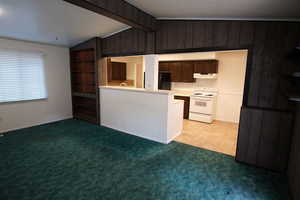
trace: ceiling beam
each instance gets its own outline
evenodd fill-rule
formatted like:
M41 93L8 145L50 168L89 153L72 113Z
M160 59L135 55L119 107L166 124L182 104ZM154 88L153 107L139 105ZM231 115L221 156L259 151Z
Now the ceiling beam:
M123 0L62 0L70 3L89 10L105 16L135 28L141 29L145 31L155 31L156 27L156 19L152 16L130 4Z

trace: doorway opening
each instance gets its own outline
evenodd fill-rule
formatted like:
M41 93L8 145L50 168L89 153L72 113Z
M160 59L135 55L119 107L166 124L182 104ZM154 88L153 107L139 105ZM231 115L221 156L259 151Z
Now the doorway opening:
M235 156L236 151L240 112L243 100L247 61L248 50L235 50L231 51L199 52L193 53L159 54L159 81L169 79L160 79L161 76L165 76L169 73L170 84L167 84L159 82L159 86L170 85L168 89L174 93L174 99L184 100L184 121L182 134L175 139L175 141L217 152L223 153L228 155Z

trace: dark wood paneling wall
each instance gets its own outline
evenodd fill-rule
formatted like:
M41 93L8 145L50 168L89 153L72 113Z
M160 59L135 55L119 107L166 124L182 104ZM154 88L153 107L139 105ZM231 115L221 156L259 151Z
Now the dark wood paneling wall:
M99 75L98 68L99 60L102 56L101 51L101 38L93 38L70 49L70 68L71 74L72 96L72 100L73 114L74 118L85 120L93 123L100 124L100 114L98 80Z
M153 32L147 32L137 29L131 28L103 39L103 56L119 56L134 55L151 54L155 53L155 47L154 43L155 39L155 33Z
M156 19L152 16L132 5L123 0L63 0L89 10L108 17L128 25L132 27L138 28L147 31L154 31L156 28Z
M289 103L283 92L287 84L282 74L291 70L290 64L286 58L287 53L293 49L299 39L299 23L287 22L258 22L236 21L159 21L159 26L156 37L156 53L162 53L185 52L197 51L218 50L245 49L249 49L248 75L249 79L246 86L246 97L244 106L248 106L274 109L287 110L289 107Z
M290 140L291 142L293 115L289 112L282 112L259 109L253 109L244 107L241 111L240 126L240 132L238 140L237 153L236 155L239 161L244 162L257 166L271 169L277 171L285 171L287 167L290 149Z
M296 110L294 123L292 141L292 146L290 156L289 168L288 171L289 183L291 194L293 200L297 200L300 199L300 188L299 190L300 182L300 106L298 103Z
M290 135L292 116L289 111L293 109L293 105L288 100L286 92L289 88L289 82L283 75L292 72L294 67L287 58L288 53L293 50L299 41L300 27L300 23L294 22L265 22L231 21L170 21L164 20L159 22L159 27L156 36L156 53L163 53L186 52L200 51L242 49L248 49L248 57L245 88L239 133L237 159L239 161L274 170L283 172L286 168L290 144Z
M295 46L300 39L300 23L296 22L272 22L230 21L158 20L158 26L155 34L148 34L142 31L134 29L127 30L104 39L104 47L103 51L105 55L114 56L139 54L192 52L225 50L248 49L248 56L246 77L239 135L239 151L236 158L239 161L274 170L281 171L286 168L287 158L286 156L289 150L289 143L290 135L288 130L290 130L292 118L289 111L293 109L293 104L290 103L285 93L289 88L289 81L283 76L294 71L295 66L286 58L287 54L295 48ZM275 150L279 148L282 152Z
M218 73L218 60L199 60L201 61L194 62L194 73L201 73L205 74L212 73Z

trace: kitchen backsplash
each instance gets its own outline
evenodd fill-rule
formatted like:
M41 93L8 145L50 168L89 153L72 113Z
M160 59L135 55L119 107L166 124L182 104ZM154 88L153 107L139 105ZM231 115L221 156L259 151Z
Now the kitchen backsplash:
M172 82L171 90L196 90L197 88L204 87L213 88L217 88L217 81L219 80L206 80L196 79L196 82L192 83L176 82Z

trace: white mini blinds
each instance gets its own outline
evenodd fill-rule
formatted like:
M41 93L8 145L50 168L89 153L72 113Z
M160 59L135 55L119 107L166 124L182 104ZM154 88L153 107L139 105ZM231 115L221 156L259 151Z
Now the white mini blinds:
M45 82L44 65L44 56L40 53L36 53L30 52L5 49L0 49L0 103L7 102L23 101L28 100L42 99L47 98L47 94Z

